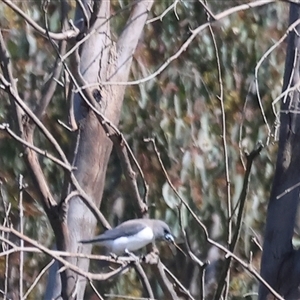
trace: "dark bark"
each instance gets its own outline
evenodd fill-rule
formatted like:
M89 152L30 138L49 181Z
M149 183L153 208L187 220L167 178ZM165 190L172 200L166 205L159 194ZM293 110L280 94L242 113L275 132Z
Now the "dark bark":
M299 198L300 186L299 187L300 175L300 112L299 89L295 89L282 98L280 118L280 129L278 155L277 159L276 170L273 182L267 214L263 252L261 267L261 275L274 289L286 299L299 299L300 295L298 288L300 281L300 270L298 261L299 253L293 249L292 240ZM300 48L299 25L294 30L290 32L288 38L287 53L283 87L283 91L293 87L299 83L300 76L300 63L299 58ZM295 4L290 4L290 25L300 18L300 6ZM268 289L262 284L259 291L259 299L266 299L269 293Z

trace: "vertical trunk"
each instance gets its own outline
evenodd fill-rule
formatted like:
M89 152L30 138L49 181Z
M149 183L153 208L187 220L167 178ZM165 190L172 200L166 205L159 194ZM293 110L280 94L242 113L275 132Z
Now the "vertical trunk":
M297 255L293 248L292 243L297 207L298 207L300 187L299 188L300 172L300 113L299 90L295 89L282 98L280 118L280 130L278 154L275 174L268 208L263 253L261 267L261 275L273 288L287 299L294 299L299 298L298 287L300 280L297 264L292 263ZM300 72L299 58L300 48L300 38L298 33L300 30L299 24L295 30L289 33L287 50L287 54L284 78L283 91L294 87L299 84ZM295 4L290 4L290 25L300 18L300 7ZM261 285L259 293L259 299L266 299L269 292L265 286Z
M92 33L82 46L80 50L80 75L86 83L95 85L90 89L98 104L96 108L114 125L118 125L126 85L96 85L97 82L118 81L127 82L133 55L153 1L141 0L136 2L132 8L130 17L117 43L113 43L110 36L109 20L110 16L110 1L95 2L93 7L97 10L97 15L90 15L86 0L80 2L88 9L82 14L82 7L78 2L76 16L93 25L87 33ZM103 129L96 115L87 105L78 92L74 97L74 114L79 125L77 145L75 150L74 161L75 170L74 174L80 185L91 198L98 208L101 203L107 166L112 147L112 143ZM68 229L67 251L87 254L91 253L91 245L84 246L77 244L79 240L93 236L96 224L96 220L93 214L78 195L69 201L66 224ZM66 282L62 282L62 298L67 299L84 299L86 281L84 277L78 276L73 272L66 270ZM69 262L78 266L86 272L89 266L89 261L85 259L68 258ZM60 278L57 277L56 291L52 294L57 297L60 293ZM84 22L78 20L74 22L82 28Z

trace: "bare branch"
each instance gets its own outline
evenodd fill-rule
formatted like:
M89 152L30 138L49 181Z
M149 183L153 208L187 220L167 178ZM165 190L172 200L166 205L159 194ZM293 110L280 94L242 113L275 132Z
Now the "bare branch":
M105 299L101 296L92 282L93 281L89 281L89 283L91 287L100 300L104 300ZM95 2L97 2L96 0Z
M94 97L89 89L84 89L80 88L81 85L85 85L85 80L79 71L79 55L77 49L74 54L73 62L73 66L74 72L72 73L67 66L65 66L66 70L82 98L88 106L94 112L107 135L113 143L117 151L122 164L122 168L127 181L130 186L131 195L137 209L138 214L140 217L144 216L147 211L146 198L148 191L148 186L146 183L145 178L143 172L138 163L127 142L117 127L110 122L97 108L99 106ZM138 170L141 177L144 185L145 193L144 202L140 197L138 189L134 172L132 169L131 164L129 160L129 156L133 161Z
M81 269L74 265L70 263L66 260L62 258L46 247L43 246L34 240L26 236L19 233L19 232L12 228L8 228L6 227L0 226L0 231L11 233L17 237L23 240L37 248L46 254L50 256L62 264L65 268L69 269L82 276L90 280L97 280L104 281L116 276L121 273L123 272L130 267L131 263L132 262L129 262L123 266L120 267L106 274L95 274L83 271Z
M146 274L141 265L139 262L140 261L136 261L134 265L134 267L139 276L141 281L144 288L147 292L149 298L153 298L154 300L154 295L150 284Z
M135 159L135 165L139 167L139 165L134 156L129 146L120 132L117 134L109 135L110 139L112 140L121 162L123 172L125 176L127 184L130 186L129 191L131 195L131 199L133 203L136 208L138 216L142 217L146 216L148 209L146 202L146 199L142 200L140 196L135 173L132 168L131 165L128 154L130 153L131 157ZM145 189L145 195L147 192L147 185L145 181L143 173L140 168L140 174L141 174ZM102 123L106 132L109 131L105 123Z
M284 300L265 280L261 277L257 271L253 269L252 265L245 262L225 247L215 241L209 237L208 231L206 227L196 214L191 208L188 204L180 195L172 183L164 165L162 161L154 140L152 139L147 139L146 142L150 142L152 143L158 160L167 181L173 191L180 200L182 204L186 207L188 211L202 229L205 235L206 241L212 245L216 247L226 254L226 258L232 257L235 260L240 264L251 274L260 282L269 289L270 293L279 299ZM258 149L254 150L253 155L261 148L259 146ZM239 226L236 230L240 230Z
M19 177L19 216L20 230L20 234L22 234L23 236L24 230L24 221L23 217L24 217L23 198L23 175L20 174ZM20 251L20 255L19 276L19 294L22 300L23 294L23 275L24 259L24 255L23 251ZM22 240L20 240L20 248L23 248L24 246L24 241Z
M74 174L72 173L70 177L71 181L71 182L76 189L82 200L85 204L90 210L101 225L106 229L110 229L111 227L108 222L98 208L91 197L83 190L76 178ZM62 201L61 201L59 205L64 205L66 200ZM75 197L74 196L71 192L71 197Z
M174 9L174 13L177 19L179 19L179 18L177 14L176 9L177 6L180 1L181 0L175 0L168 8L163 11L164 12L160 14L160 15L149 20L147 20L146 24L149 24L159 20L162 21L162 20L168 13L170 11L173 9Z
M216 20L215 16L211 11L207 5L201 0L199 0L199 1L205 10L210 19L211 20L215 21Z
M204 300L205 298L205 288L204 290L205 284L205 270L208 265L209 265L209 261L204 263L199 259L194 254L190 248L190 246L188 242L186 232L183 227L182 224L182 218L181 209L181 205L179 205L178 208L179 218L179 222L181 230L182 233L185 241L185 245L187 250L187 253L190 259L199 267L200 273L199 278L200 276L200 300Z
M70 164L66 164L66 163L58 159L46 151L39 148L31 144L20 137L16 134L9 128L9 124L0 124L0 130L5 130L10 136L23 145L33 150L37 153L49 159L54 162L58 165L69 171L72 171L72 167Z
M188 289L185 288L172 272L162 263L161 262L162 267L165 272L166 273L171 277L175 284L176 285L181 289L186 296L188 296L188 299L195 300L195 299L191 294Z
M17 6L11 1L9 0L1 0L6 4L14 11L19 15L30 25L39 33L45 37L49 35L52 39L57 40L66 40L74 38L80 33L79 29L74 26L73 29L71 29L61 33L56 33L50 32L49 31L47 35L47 30L43 28L39 25L31 18L27 15Z
M222 136L221 136L223 144L223 152L225 164L225 173L227 196L227 212L228 216L227 223L227 243L229 247L232 241L232 213L231 190L231 184L229 172L229 160L227 147L226 130L226 119L224 103L224 91L223 86L221 66L220 62L219 53L213 30L210 24L209 28L212 38L215 51L218 72L218 76L220 91L220 95L217 97L220 101L221 110L222 118ZM230 270L228 267L226 274L226 285L225 291L223 296L225 299L228 297L228 293L230 277ZM208 15L208 22L211 17L214 21L214 16L202 1L200 1L206 10Z
M55 139L52 135L43 124L35 115L26 104L19 96L17 92L13 89L12 85L4 78L2 74L0 74L0 81L3 85L6 92L14 98L14 99L18 104L40 129L48 140L49 140L62 159L65 163L68 163L67 157Z
M166 275L164 266L160 260L159 260L156 266L155 264L153 270L154 273L157 277L158 282L159 282L162 289L163 290L165 299L167 299L178 300L179 298L176 293L172 284L169 280Z
M3 37L1 30L0 33L0 50L1 68L4 76L7 81L11 84L13 89L17 92L17 88L16 81L13 76L12 67L10 56L8 51L7 50ZM13 108L13 112L15 116L16 124L17 129L21 132L23 131L22 124L22 114L23 114L20 107L16 104L12 96L10 96L10 101Z
M41 278L48 270L54 263L55 261L53 258L40 272L39 274L31 285L28 289L27 291L21 299L23 300L27 299L27 298L31 292L38 283Z
M45 10L45 25L47 37L53 48L57 53L56 59L54 64L52 73L50 77L43 86L42 89L41 94L41 98L35 110L34 111L35 115L40 119L42 115L45 111L51 100L53 96L57 86L57 81L61 73L63 64L61 64L60 59L65 53L66 51L67 42L64 40L60 42L59 47L58 49L56 45L57 44L54 44L49 33L48 22L47 17L47 13ZM63 25L65 23L63 19L62 21ZM63 28L65 27L64 25Z
M295 29L300 23L300 19L297 19L294 23L290 25L282 37L271 47L267 50L258 62L255 68L255 84L257 96L264 122L267 128L268 132L268 138L266 142L266 146L267 144L268 146L271 133L271 130L269 125L263 108L261 96L259 91L258 74L260 68L262 64L265 60L279 45L283 43L286 38L288 37L289 33ZM275 110L275 104L282 98L287 96L289 92L293 90L293 88L297 89L300 82L294 86L290 88L291 87L288 88L280 94L277 98L273 100L272 105L273 111L276 118L277 123L280 124L279 115Z
M244 212L244 209L246 201L251 172L252 166L254 160L259 154L263 148L263 146L260 142L255 149L251 153L246 156L247 158L246 172L245 172L243 185L241 193L238 200L239 206L238 214L234 233L229 245L229 252L234 253L240 234ZM220 299L223 290L226 283L226 279L228 275L228 271L230 267L231 257L226 259L223 267L220 278L218 282L218 287L214 299L216 300Z
M276 0L257 0L259 1L250 2L246 4L239 5L235 7L231 8L220 13L215 15L215 19L206 23L201 25L195 29L191 31L191 35L183 44L176 53L168 58L155 72L148 76L144 78L138 80L130 81L117 82L111 81L101 81L100 83L103 85L135 85L146 82L153 79L163 71L167 68L170 63L175 60L183 53L197 36L201 32L205 29L211 24L221 20L226 17L234 13L256 7L259 7L271 3L276 2ZM98 83L89 83L88 87L90 87L100 84Z

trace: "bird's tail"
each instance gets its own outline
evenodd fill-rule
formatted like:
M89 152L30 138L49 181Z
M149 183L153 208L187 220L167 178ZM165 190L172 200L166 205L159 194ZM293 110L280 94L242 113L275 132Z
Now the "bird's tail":
M78 241L78 243L87 244L91 243L95 243L99 241L98 240L97 238L91 238L93 239L82 240Z

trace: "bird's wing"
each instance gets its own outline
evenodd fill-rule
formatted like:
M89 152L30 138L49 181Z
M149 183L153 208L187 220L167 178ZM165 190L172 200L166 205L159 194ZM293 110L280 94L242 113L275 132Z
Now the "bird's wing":
M105 231L104 233L89 240L83 240L79 242L84 243L100 242L104 241L113 240L120 237L121 236L125 237L129 236L134 235L138 232L144 229L147 225L139 222L136 220L129 220L112 229Z
M121 236L123 236L125 237L133 235L142 230L146 227L146 225L138 222L135 221L137 220L130 220L130 222L125 222L118 226L110 230L105 231L101 236L101 240L113 240ZM122 234L119 233L122 232Z

